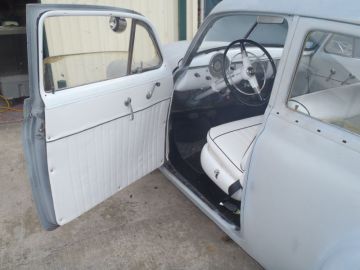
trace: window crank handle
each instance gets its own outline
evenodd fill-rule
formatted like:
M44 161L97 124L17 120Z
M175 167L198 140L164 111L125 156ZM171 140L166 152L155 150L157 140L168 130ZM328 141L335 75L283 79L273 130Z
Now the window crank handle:
M335 74L336 74L336 70L333 68L331 68L330 71L330 73L326 80L326 81L330 81Z
M134 120L134 114L133 109L131 103L131 99L129 96L126 101L125 99L124 105L130 109L130 120Z
M156 87L160 87L161 83L160 85L160 82L156 82L151 90L147 93L146 98L149 99L151 98L154 92Z

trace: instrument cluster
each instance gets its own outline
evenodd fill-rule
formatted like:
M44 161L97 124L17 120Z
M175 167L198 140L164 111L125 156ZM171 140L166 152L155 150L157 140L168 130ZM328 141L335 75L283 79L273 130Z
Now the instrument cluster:
M230 61L226 55L225 57L223 53L218 53L214 55L213 55L210 61L209 66L209 71L211 75L215 78L222 78L223 76L223 68L228 69L230 65Z

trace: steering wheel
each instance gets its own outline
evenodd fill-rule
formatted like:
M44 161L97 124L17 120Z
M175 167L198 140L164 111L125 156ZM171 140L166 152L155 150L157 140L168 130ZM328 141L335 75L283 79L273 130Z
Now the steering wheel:
M268 60L271 65L273 73L271 77L275 78L276 72L276 66L272 57L266 49L260 44L252 40L246 39L240 39L230 43L227 47L224 53L224 64L227 59L230 59L230 65L223 65L223 76L227 87L233 92L238 94L237 97L239 101L249 106L260 106L268 102L272 90L266 92L265 88L267 78L266 69L263 65L265 61L253 53L247 51L245 45L248 44L252 45L260 49L268 59ZM240 52L231 58L227 57L228 51L234 47L240 47ZM262 65L261 72L259 72L264 74L259 74L257 66L254 64L258 64ZM234 60L239 55L241 55L241 61L236 63ZM251 91L249 91L249 87L244 86L244 81L248 81L246 85L250 86ZM263 82L259 83L262 76ZM254 57L256 61L251 61ZM252 58L248 56L252 54Z

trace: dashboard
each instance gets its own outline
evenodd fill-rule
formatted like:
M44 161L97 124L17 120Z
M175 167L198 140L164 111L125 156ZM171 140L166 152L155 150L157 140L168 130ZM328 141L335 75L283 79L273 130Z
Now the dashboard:
M223 78L223 66L225 65L229 71L229 75L233 77L239 76L237 74L233 74L242 64L242 58L239 49L232 49L228 51L228 56L224 59L224 50L219 50L197 55L194 58L189 66L182 76L177 81L175 87L175 91L185 91L210 89L215 92L218 92L226 88L226 85ZM267 63L268 59L260 49L256 48L247 48L250 59L252 56L256 63L256 61L264 63L266 70L266 75L271 76L272 72L271 66ZM282 54L283 48L266 48L274 60L275 64L277 65ZM237 79L241 81L241 78Z

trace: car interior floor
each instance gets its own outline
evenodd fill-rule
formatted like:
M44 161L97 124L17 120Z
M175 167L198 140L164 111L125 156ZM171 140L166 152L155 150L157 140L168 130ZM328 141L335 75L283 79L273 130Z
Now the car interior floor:
M244 105L238 101L230 99L223 101L217 106L197 106L191 109L178 109L177 99L175 94L173 102L173 107L170 117L170 165L176 172L181 181L195 193L213 209L220 213L223 218L234 225L239 226L240 221L239 212L236 213L219 204L225 202L230 203L236 206L240 209L240 202L232 199L225 193L206 175L201 166L200 157L201 151L206 142L207 133L211 128L222 124L263 114L266 106L256 107L251 107Z

